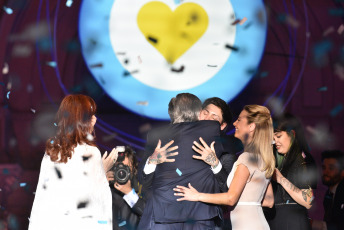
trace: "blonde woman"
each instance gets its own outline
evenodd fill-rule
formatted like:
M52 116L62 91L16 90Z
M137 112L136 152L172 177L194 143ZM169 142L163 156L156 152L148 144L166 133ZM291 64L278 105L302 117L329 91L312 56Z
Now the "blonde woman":
M244 146L244 151L235 163L231 172L228 177L227 182L229 189L227 193L211 194L203 193L199 192L189 184L188 187L182 186L178 186L174 189L176 196L181 196L177 201L197 201L215 204L234 206L234 210L231 213L232 230L249 229L261 230L270 229L262 210L262 206L272 207L274 201L272 187L270 183L270 179L274 172L275 167L275 163L272 146L273 134L272 120L269 111L266 107L257 105L247 105L243 109L238 118L234 123L235 131L235 136L241 140ZM204 155L210 152L214 152L214 142L209 146L200 138L201 144L194 142L193 149L199 154ZM199 156L194 156L195 159L199 159Z

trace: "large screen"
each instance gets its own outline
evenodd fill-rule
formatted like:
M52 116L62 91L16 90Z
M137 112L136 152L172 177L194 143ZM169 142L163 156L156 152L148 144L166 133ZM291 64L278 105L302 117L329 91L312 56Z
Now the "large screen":
M93 76L109 96L126 108L138 114L157 119L169 119L167 111L169 100L181 92L193 93L202 100L216 96L228 102L239 94L251 79L259 64L264 49L267 25L265 8L263 2L259 0L209 0L187 1L165 0L158 1L140 0L84 0L81 6L79 24L79 34L84 58Z

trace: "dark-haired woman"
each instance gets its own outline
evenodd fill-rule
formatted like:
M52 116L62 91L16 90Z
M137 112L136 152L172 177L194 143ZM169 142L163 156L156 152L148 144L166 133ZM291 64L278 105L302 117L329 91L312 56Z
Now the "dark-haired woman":
M69 230L81 229L86 230L105 229L109 230L112 229L112 197L105 173L112 165L109 161L115 162L117 151L112 151L107 160L101 158L101 154L95 143L93 136L96 119L95 115L96 109L96 104L90 97L82 95L68 95L63 99L57 114L57 135L49 139L46 144L46 151L41 164L40 174L30 218L29 230Z
M267 217L271 229L286 230L306 230L311 228L307 210L312 206L312 202L314 198L313 190L316 186L317 176L316 167L313 159L309 152L309 148L307 144L301 124L298 119L291 115L287 114L280 118L274 120L274 151L277 166L275 170L273 185L275 199L275 204L274 209L270 211Z

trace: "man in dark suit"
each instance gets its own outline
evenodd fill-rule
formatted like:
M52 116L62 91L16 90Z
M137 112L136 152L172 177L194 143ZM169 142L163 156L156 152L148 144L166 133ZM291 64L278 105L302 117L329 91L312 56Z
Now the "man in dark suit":
M177 202L172 189L177 185L182 185L186 186L189 182L197 189L202 192L211 193L219 192L218 184L207 164L202 161L196 160L191 157L196 153L192 149L193 142L202 137L207 144L216 141L216 152L221 154L223 151L221 141L219 141L220 131L220 126L219 122L211 121L198 121L200 111L202 107L201 101L194 95L186 93L182 93L171 99L169 106L169 113L172 123L168 126L152 131L148 134L148 138L145 152L146 156L142 159L141 168L146 164L154 167L154 174L147 172L139 175L139 179L144 185L148 181L152 181L151 187L152 191L151 197L148 201L138 228L145 229L215 229L215 224L214 220L220 215L221 211L218 206L197 202ZM174 155L174 159L167 158ZM173 152L178 148L178 153ZM165 145L162 149L160 145ZM164 162L170 163L160 164Z

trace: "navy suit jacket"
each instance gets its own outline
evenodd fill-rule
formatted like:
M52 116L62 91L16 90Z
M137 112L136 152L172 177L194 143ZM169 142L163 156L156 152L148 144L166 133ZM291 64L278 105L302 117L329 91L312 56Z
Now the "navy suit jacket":
M193 220L208 220L220 215L221 212L218 206L199 202L194 202L186 201L178 202L173 190L178 185L187 186L189 183L200 192L209 193L219 193L219 188L218 183L208 165L201 160L192 159L192 155L199 155L192 149L193 141L198 141L201 136L209 146L212 141L216 141L215 148L218 158L223 151L223 148L220 139L220 126L218 121L199 121L195 122L186 122L174 124L152 131L148 135L147 144L145 154L146 154L141 163L141 167L143 167L147 159L154 151L159 139L162 141L162 147L171 140L175 140L173 146L178 145L178 155L174 157L175 162L158 164L155 173L147 175L139 175L139 179L144 187L147 177L153 177L153 181L151 185L152 193L140 222L150 221L153 217L154 222L165 223L183 222ZM139 226L146 226L143 222Z

